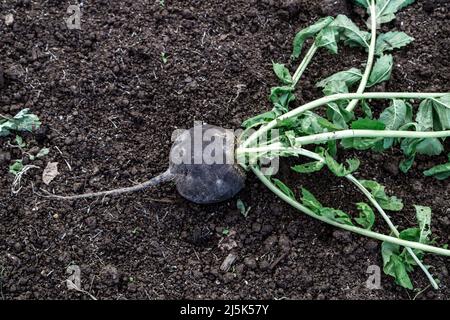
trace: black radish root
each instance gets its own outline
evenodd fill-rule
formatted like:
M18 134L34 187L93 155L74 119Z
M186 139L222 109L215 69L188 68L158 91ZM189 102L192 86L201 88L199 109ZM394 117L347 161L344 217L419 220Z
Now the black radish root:
M224 201L232 197L240 191L245 185L245 173L237 163L234 156L235 140L233 132L216 126L208 125L195 125L192 129L186 130L176 138L171 149L169 167L165 172L143 183L133 186L106 191L67 196L62 196L50 194L48 197L67 200L104 196L113 196L125 193L137 191L156 186L161 183L173 180L180 195L192 202L200 204L206 204Z

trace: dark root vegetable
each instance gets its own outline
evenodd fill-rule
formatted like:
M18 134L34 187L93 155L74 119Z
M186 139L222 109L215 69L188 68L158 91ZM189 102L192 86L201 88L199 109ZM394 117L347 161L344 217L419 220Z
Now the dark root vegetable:
M185 131L177 137L171 149L169 167L165 172L141 184L134 186L107 191L68 196L61 196L50 194L47 197L69 200L102 196L111 196L140 190L159 185L160 183L173 180L180 195L192 202L200 204L206 204L224 201L236 195L245 185L245 173L236 162L234 154L235 148L235 138L233 132L216 126L208 125L197 125Z

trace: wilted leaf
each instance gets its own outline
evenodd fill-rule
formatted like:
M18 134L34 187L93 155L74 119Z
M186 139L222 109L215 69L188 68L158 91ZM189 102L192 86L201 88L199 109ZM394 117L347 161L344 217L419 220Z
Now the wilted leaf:
M333 17L326 17L321 19L314 24L298 32L295 37L293 43L293 49L292 58L295 59L299 57L301 53L303 45L306 39L307 39L314 36L333 21Z
M299 165L296 165L291 168L294 171L300 173L312 173L318 171L319 171L323 168L324 164L324 162L318 161L313 161L315 162L311 162Z
M318 87L325 87L328 83L334 81L343 82L348 86L346 87L350 87L361 80L362 76L361 70L355 68L351 68L351 69L343 71L338 72L320 81L315 85Z
M371 180L358 180L365 188L369 190L369 191L382 208L387 210L394 211L399 211L403 208L403 204L401 200L394 196L389 197L385 192L385 187L375 181Z
M59 174L57 166L58 166L58 162L49 162L44 170L42 178L44 183L47 185L49 185L52 180Z
M382 55L386 51L391 51L395 49L400 48L407 45L413 41L414 39L403 32L389 32L381 34L377 37L376 43L376 47L375 54L378 55Z
M285 194L290 197L290 198L295 200L295 195L293 191L286 185L281 181L278 179L274 178L272 179L275 185Z
M432 176L439 180L443 180L449 178L450 176L450 154L449 152L448 159L449 157L449 162L439 165L433 167L425 171L424 170L424 175L427 176Z
M338 15L332 23L330 23L330 27L336 28L339 31L340 39L344 41L344 44L354 47L355 46L360 46L365 48L369 48L370 35L371 34L365 31L361 31L347 16L343 15Z
M376 130L383 130L387 127L386 126L383 122L376 120L369 119L365 118L366 119L360 119L356 120L351 123L351 128L353 129L357 129Z
M16 160L14 163L9 166L9 173L14 174L12 175L16 175L22 170L24 166L23 165L22 160Z
M302 198L301 198L303 205L310 209L317 214L319 213L322 208L322 204L315 198L313 194L306 189L304 188L302 188Z
M325 162L327 165L330 171L339 177L343 177L355 171L359 168L360 162L358 159L347 159L346 162L348 166L348 167L344 166L344 165L339 163L332 157L326 152L325 155Z
M387 80L390 79L391 74L393 65L393 59L392 55L388 54L389 55L383 55L377 59L377 60L374 65L368 80L367 87L371 87L377 84Z
M273 64L273 68L274 72L279 79L285 84L291 84L292 82L292 78L289 71L285 66L284 64L274 63Z
M337 39L338 35L338 31L333 28L327 27L323 29L322 29L317 36L315 42L316 46L320 48L323 47L330 51L331 53L336 54L337 54L338 50Z
M355 218L355 221L359 224L364 228L370 230L372 227L375 221L375 215L371 207L367 204L363 202L359 202L361 203L356 203L356 205L360 213L359 217Z

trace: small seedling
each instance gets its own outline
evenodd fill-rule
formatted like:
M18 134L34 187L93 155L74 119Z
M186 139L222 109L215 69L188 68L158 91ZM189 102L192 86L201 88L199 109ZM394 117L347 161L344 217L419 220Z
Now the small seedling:
M222 233L224 236L228 236L230 234L230 230L228 228L224 228L222 231Z
M168 58L165 52L162 52L161 55L161 61L164 63L162 64L167 64L168 60Z
M251 208L252 207L246 208L244 202L240 199L238 199L236 203L237 208L244 217L247 217L248 214Z
M22 160L15 160L9 167L9 173L13 174L15 176L21 172L23 170L24 166L22 162Z
M165 0L159 0L159 4L161 7L165 7Z
M408 274L417 266L425 273L434 289L439 286L422 262L425 252L450 256L450 250L436 246L430 230L431 218L431 208L415 205L418 227L399 231L385 211L401 211L404 205L401 199L388 194L384 186L375 181L355 178L360 164L359 159L348 159L343 163L336 160L340 148L382 152L394 147L399 147L405 156L399 167L405 173L412 167L416 154L434 156L444 152L443 141L450 133L450 93L394 92L363 92L389 79L394 65L392 52L409 44L414 39L403 32L394 31L378 34L379 26L393 20L397 11L415 2L411 0L353 0L366 9L370 17L366 23L369 31L362 30L345 15L324 18L297 33L294 39L291 63L300 57L307 39L312 38L312 43L295 71L292 75L287 66L279 63L273 63L273 69L281 84L271 89L269 100L273 105L273 109L244 121L243 125L245 129L236 142L222 144L223 156L233 151L239 165L233 164L211 164L192 162L188 165L173 162L171 157L167 171L148 181L136 186L108 191L69 196L48 195L53 198L66 199L76 199L97 196L115 195L154 186L164 181L175 180L178 192L185 198L196 203L213 203L229 199L243 188L246 175L245 171L252 171L261 182L278 197L295 208L313 218L336 227L381 241L384 272L394 278L396 283L406 288L413 288ZM347 212L324 205L308 189L302 188L300 199L295 191L268 172L262 172L261 164L263 159L279 157L299 157L311 159L309 163L296 165L291 169L300 174L310 174L326 168L335 175L346 179L367 197L367 201L354 204L360 215L355 219ZM336 55L341 44L367 51L367 61L363 70L355 67L331 75L316 84L323 91L324 97L290 109L295 100L295 89L301 77L318 50L326 50ZM222 138L226 130L208 125L199 125L187 131L177 139L172 147L171 154L185 154L190 161L204 154L206 144L193 149L190 136L195 129L203 132L214 127L213 137ZM378 118L374 118L371 108L373 100L388 99L391 105L383 111ZM381 216L391 231L390 236L372 230L376 222L375 211ZM424 174L441 179L449 178L447 164L429 170ZM325 116L313 111L320 107L326 107ZM361 115L358 119L353 110L359 105ZM414 112L413 104L420 100L418 111ZM223 229L223 235L229 234L229 229ZM270 134L276 129L279 135ZM354 87L356 92L350 93Z

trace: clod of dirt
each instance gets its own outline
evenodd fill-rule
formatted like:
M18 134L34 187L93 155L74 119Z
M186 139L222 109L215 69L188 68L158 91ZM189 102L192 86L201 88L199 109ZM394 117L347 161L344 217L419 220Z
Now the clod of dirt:
M350 13L348 4L346 0L322 0L320 6L321 10L324 15L333 16L335 16L339 14L343 14L348 16Z
M4 21L6 26L9 26L13 24L14 22L14 16L11 14L7 14L6 16L5 14Z
M257 265L257 263L255 259L251 257L247 257L244 259L244 263L246 267L247 266L250 269L256 269Z
M11 159L11 155L10 152L7 152L5 151L0 153L0 164L9 163Z
M4 78L4 74L3 67L0 66L0 89L4 87L5 83Z

